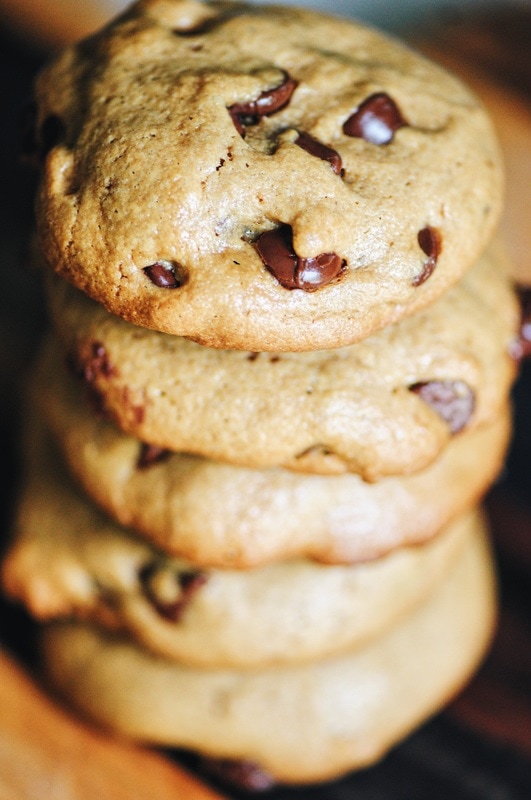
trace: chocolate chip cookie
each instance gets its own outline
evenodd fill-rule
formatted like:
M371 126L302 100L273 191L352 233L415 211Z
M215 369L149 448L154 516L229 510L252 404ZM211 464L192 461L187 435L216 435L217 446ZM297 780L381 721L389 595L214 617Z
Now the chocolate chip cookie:
M381 636L352 652L302 665L280 666L249 671L190 668L149 654L132 641L79 624L54 624L43 631L43 654L48 681L79 711L107 729L138 741L195 750L209 757L255 763L278 782L298 784L327 780L377 761L396 743L444 705L460 689L478 665L492 634L495 609L495 597L491 556L478 519L469 520L469 537L463 554L450 565L445 576L424 601Z
M205 569L186 561L173 559L109 520L76 489L53 450L43 427L32 420L27 433L26 471L10 541L2 565L2 585L8 597L23 604L39 620L62 618L92 619L110 627L125 629L143 646L182 663L210 667L263 668L271 664L301 662L353 648L381 634L420 602L444 575L451 560L460 557L470 529L462 518L423 546L398 549L385 558L348 566L330 566L299 558L249 570Z
M184 0L142 0L94 36L61 52L42 70L35 87L33 157L41 166L37 206L38 236L49 267L66 278L113 313L141 326L185 337L213 347L273 352L323 349L350 344L431 303L452 285L480 255L492 236L501 213L503 178L499 149L490 119L476 97L456 78L407 47L363 25L298 8Z
M280 469L249 469L151 447L119 430L85 402L82 386L55 361L43 354L32 377L31 415L42 414L73 475L91 498L121 524L133 528L167 553L207 566L242 568L304 555L326 562L344 563L375 558L399 546L423 542L479 500L501 469L510 432L510 412L507 405L492 423L454 436L434 463L415 474L385 478L372 484L353 474L327 475L306 474Z
M494 420L504 407L517 367L510 353L519 328L519 307L507 273L509 268L499 243L493 243L484 256L460 281L432 306L354 345L322 351L272 354L208 348L183 338L139 328L112 315L58 277L50 283L48 295L54 325L73 370L85 382L90 400L125 432L152 445L252 468L281 466L298 471L326 473L355 472L371 482L387 475L410 473L426 466L439 455L454 435Z

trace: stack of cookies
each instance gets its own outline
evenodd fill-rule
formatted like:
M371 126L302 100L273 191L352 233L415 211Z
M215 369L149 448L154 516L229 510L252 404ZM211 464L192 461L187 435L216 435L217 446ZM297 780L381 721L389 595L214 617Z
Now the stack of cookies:
M324 781L373 762L448 701L476 669L492 634L496 602L493 564L479 502L501 469L510 433L510 389L516 373L519 311L502 247L495 239L502 201L502 168L492 125L475 97L456 79L402 45L358 24L300 9L191 0L141 0L99 33L55 57L36 81L34 145L41 171L35 216L50 325L27 390L23 445L25 476L3 565L3 589L41 621L43 668L48 683L85 716L138 741L196 752L216 770L253 788Z

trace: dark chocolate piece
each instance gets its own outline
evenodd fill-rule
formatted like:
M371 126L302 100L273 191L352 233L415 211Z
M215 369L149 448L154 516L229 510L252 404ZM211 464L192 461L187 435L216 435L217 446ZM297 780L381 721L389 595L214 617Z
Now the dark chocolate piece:
M520 326L517 337L511 346L511 356L517 360L531 357L531 287L517 286L516 290L520 305L521 310L520 321Z
M266 791L273 788L276 784L275 779L258 765L252 761L231 759L219 759L202 757L199 762L199 769L206 774L223 784L251 792Z
M345 270L345 262L336 253L323 253L314 257L304 258L299 257L293 250L292 231L290 225L285 225L264 233L258 238L255 246L266 267L285 289L301 289L305 291L314 291L329 283L340 275Z
M91 344L91 353L90 358L85 360L81 368L82 377L87 384L93 384L99 374L108 377L117 374L116 369L110 360L107 352L104 346L101 342L96 341Z
M162 617L167 620L175 623L180 621L193 596L206 582L208 578L206 572L192 571L179 573L168 566L155 561L144 566L139 573L139 578L145 595Z
M148 276L152 283L161 288L171 288L169 289L179 288L186 283L187 276L183 267L175 262L171 262L164 260L160 260L143 268L143 272Z
M333 171L338 175L342 175L342 160L340 155L335 150L316 139L304 131L299 133L298 137L295 141L296 144L310 154L323 160L328 161Z
M436 411L448 425L453 435L465 427L472 415L475 407L475 395L472 389L463 381L444 381L435 380L426 382L420 382L412 385L408 388Z
M297 85L297 81L292 78L286 72L282 72L284 77L282 83L272 89L263 91L256 100L252 100L245 103L236 103L229 107L229 112L236 128L241 135L245 136L245 127L250 125L257 124L261 117L270 115L280 110L288 104Z
M393 140L395 132L407 124L395 102L385 93L375 93L362 102L358 108L345 122L343 126L343 131L346 135L363 139L373 144L380 145L388 144Z
M412 282L412 286L418 286L425 282L432 274L436 266L438 258L442 249L442 238L438 229L427 226L418 233L418 241L419 245L428 258L423 267L422 271L416 276Z

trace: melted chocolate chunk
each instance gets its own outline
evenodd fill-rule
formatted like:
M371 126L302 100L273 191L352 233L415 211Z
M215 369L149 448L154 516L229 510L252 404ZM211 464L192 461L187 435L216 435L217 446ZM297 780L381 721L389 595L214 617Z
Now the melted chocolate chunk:
M340 275L345 270L345 262L336 253L324 253L314 257L304 258L299 257L293 250L292 233L292 228L286 224L276 229L263 233L258 239L255 246L266 267L285 289L301 289L305 291L314 291L329 283Z
M298 83L285 72L282 84L272 89L263 91L256 100L252 100L245 103L236 103L229 107L229 112L236 128L242 137L245 135L245 127L251 125L257 124L261 117L270 115L280 110L287 105Z
M412 282L412 286L418 286L425 282L430 277L434 270L439 256L442 249L442 239L440 233L437 229L430 226L427 226L418 233L418 243L422 250L428 257L427 261L425 262L422 271L415 278Z
M520 321L520 326L516 340L511 344L511 356L517 360L531 357L531 287L517 286L516 290L520 305L521 310Z
M269 790L276 785L275 779L258 765L253 762L245 760L221 759L202 757L199 762L199 769L206 774L217 780L222 784L239 788L252 792Z
M110 418L106 407L105 396L95 385L97 378L101 375L107 378L117 374L117 371L111 362L103 344L96 341L91 344L89 356L82 359L76 355L68 354L66 358L66 365L69 371L78 380L84 382L84 393L85 399L95 415L101 418Z
M90 357L84 360L78 373L83 380L89 385L94 383L99 374L107 378L117 374L116 368L114 367L104 346L101 342L92 342L90 349Z
M436 411L448 425L453 435L465 427L471 417L475 407L475 395L471 388L462 381L435 381L421 382L412 385L408 388Z
M342 166L342 161L341 157L337 151L321 142L305 132L300 132L295 142L297 145L310 154L328 162L335 174L341 175L343 171Z
M343 132L348 136L360 138L377 145L385 145L392 141L397 130L407 125L396 103L385 93L375 93L362 102L358 108L345 122L343 126Z
M142 443L140 449L136 465L138 469L144 469L154 464L165 461L170 455L170 451L169 449L150 444Z
M169 567L159 563L154 562L144 566L140 571L139 576L144 594L163 618L172 622L179 622L194 594L205 584L208 578L206 573L198 571L192 571L185 573L179 573Z
M164 260L160 260L152 264L143 268L143 271L157 287L170 289L179 288L185 284L187 279L186 273L183 267L175 262L171 262Z

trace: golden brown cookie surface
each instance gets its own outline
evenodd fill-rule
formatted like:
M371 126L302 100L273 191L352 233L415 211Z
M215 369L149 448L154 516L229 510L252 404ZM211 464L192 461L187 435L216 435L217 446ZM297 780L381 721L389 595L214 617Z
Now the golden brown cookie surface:
M398 549L386 557L364 563L341 566L324 565L299 557L263 567L244 570L208 569L187 561L173 559L102 514L74 487L42 427L31 424L27 434L26 471L10 542L3 559L1 575L4 591L40 620L78 618L129 631L133 638L151 651L184 664L207 667L264 668L273 664L301 663L354 648L380 635L419 604L444 576L451 562L460 556L469 537L469 525L461 518L424 545Z
M93 500L121 524L133 528L166 553L206 566L241 568L304 555L324 562L341 563L372 559L403 545L424 542L477 502L499 472L507 446L510 427L509 408L501 408L499 417L491 424L453 436L442 454L428 467L412 475L386 478L371 484L352 474L332 475L303 474L281 469L258 470L238 467L202 458L157 450L125 434L86 405L79 385L55 363L42 360L34 377L32 400L35 416L42 413L73 475Z
M85 381L91 400L125 432L152 445L251 468L283 466L296 471L320 473L355 472L371 482L387 475L411 473L428 465L443 451L453 436L495 420L503 408L517 368L509 352L520 327L519 311L501 248L493 245L474 267L432 306L352 346L323 351L266 354L204 347L186 339L139 328L110 314L58 277L49 285L49 300L56 330L70 362Z
M194 669L151 657L131 642L74 624L51 627L44 636L44 656L49 679L70 703L102 725L135 740L188 748L216 758L242 759L257 763L277 780L289 783L306 783L329 779L378 760L398 741L445 704L461 688L480 661L492 632L495 602L491 556L477 520L472 525L467 546L429 597L385 634L351 653L305 664L250 671Z
M39 237L49 265L117 315L143 326L191 338L209 346L261 351L321 349L349 344L430 303L458 279L485 247L499 218L502 192L501 162L490 122L474 96L455 78L400 44L362 26L299 9L163 0L142 1L100 34L63 53L44 70L37 84L37 146L44 163L38 202Z

